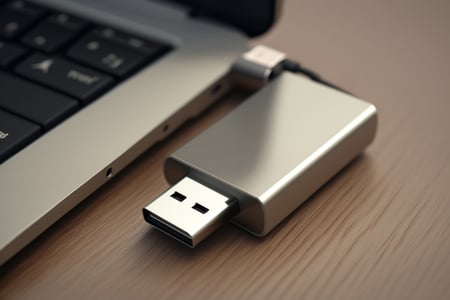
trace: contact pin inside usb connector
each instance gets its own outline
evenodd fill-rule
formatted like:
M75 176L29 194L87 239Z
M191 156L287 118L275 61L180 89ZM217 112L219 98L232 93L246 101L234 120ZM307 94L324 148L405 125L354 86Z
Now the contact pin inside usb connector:
M233 217L239 211L238 203L235 199L231 199L212 189L188 177L185 177L176 184L170 188L154 201L144 208L143 212L145 220L160 230L191 247L195 246L210 234Z

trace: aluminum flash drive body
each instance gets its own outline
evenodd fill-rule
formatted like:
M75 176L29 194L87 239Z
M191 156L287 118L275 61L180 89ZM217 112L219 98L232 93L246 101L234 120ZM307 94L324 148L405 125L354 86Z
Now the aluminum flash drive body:
M232 218L233 222L257 236L263 236L269 232L328 180L366 148L374 140L377 124L377 111L373 105L355 97L316 83L295 74L284 72L265 87L258 91L231 113L169 156L165 162L164 173L169 183L174 184L187 176L230 198L237 199L240 211Z

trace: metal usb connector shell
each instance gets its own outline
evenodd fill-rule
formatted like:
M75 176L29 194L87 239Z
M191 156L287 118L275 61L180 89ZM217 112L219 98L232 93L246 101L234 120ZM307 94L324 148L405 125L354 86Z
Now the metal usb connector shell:
M236 199L229 198L214 190L188 177L184 177L178 182L145 208L143 212L145 220L159 229L187 245L191 247L195 246L219 227L230 220L238 211L238 204Z
M286 54L275 49L262 45L257 45L241 55L232 66L231 71L231 76L235 85L251 91L255 91L268 84L271 79L275 77L283 71L283 64L286 59Z

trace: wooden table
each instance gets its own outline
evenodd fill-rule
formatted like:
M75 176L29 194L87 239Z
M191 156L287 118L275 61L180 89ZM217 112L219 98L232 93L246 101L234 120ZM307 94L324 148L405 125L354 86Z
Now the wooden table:
M450 1L349 1L306 1L286 0L282 19L273 31L258 41L287 52L291 58L299 60L333 82L374 103L379 111L379 130L375 141L362 156L342 171L265 238L256 238L231 225L226 226L194 250L185 247L151 228L141 218L141 208L167 188L161 172L161 163L165 156L236 105L239 97L232 95L194 122L187 125L166 141L151 149L109 183L64 217L18 255L0 269L0 299L7 299L359 299L450 299L450 34Z

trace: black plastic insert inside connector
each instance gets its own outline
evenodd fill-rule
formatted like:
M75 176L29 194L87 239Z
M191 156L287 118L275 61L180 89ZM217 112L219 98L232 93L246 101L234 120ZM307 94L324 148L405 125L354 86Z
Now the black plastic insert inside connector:
M177 229L168 224L163 220L159 218L155 215L150 213L149 211L144 209L143 211L145 220L156 227L157 228L170 235L187 245L191 247L193 247L193 242L191 236L183 231L177 228Z

